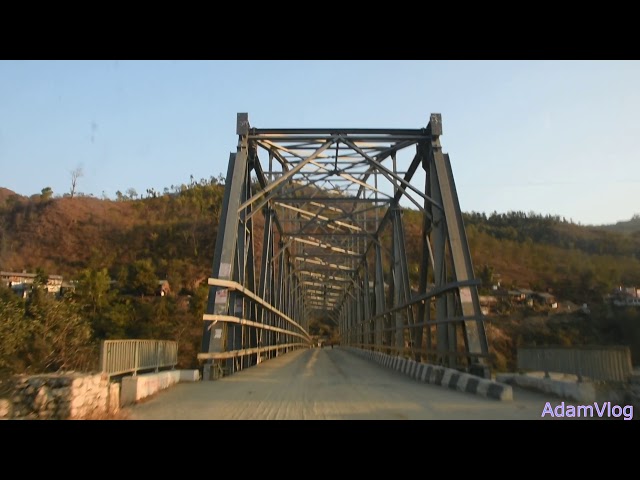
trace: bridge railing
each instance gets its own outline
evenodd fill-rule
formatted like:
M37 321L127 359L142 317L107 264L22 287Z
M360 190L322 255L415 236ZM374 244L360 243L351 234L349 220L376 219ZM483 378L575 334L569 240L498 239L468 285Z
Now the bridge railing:
M102 371L110 376L132 373L134 375L141 371L157 371L161 368L175 367L178 362L177 358L178 346L176 341L154 340L144 340L132 339L130 340L107 340L102 342L100 353L100 363Z
M551 372L577 375L579 382L584 378L599 381L611 381L624 382L629 379L633 371L630 350L627 346L597 346L559 347L539 347L519 348L517 358L518 369L532 371L544 371L547 376Z
M235 359L250 355L301 348L308 348L312 342L311 336L303 327L287 315L249 290L236 282L213 278L209 278L207 283L211 286L216 286L236 292L243 297L251 304L258 306L264 310L265 315L273 317L278 326L258 322L232 315L210 314L203 314L203 320L213 322L211 326L214 331L220 329L218 333L222 338L222 324L232 324L250 327L261 333L259 337L265 332L279 335L279 341L274 345L260 345L250 348L241 348L218 352L198 353L198 360L216 360Z

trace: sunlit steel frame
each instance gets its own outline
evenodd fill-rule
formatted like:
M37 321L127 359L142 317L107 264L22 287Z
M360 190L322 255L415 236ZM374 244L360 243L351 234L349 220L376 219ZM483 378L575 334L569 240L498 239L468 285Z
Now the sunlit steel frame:
M448 154L443 153L439 138L442 132L440 114L432 114L425 129L252 129L246 113L239 113L237 122L238 150L230 155L221 217L219 222L199 359L204 362L204 378L215 378L220 374L229 374L290 350L312 346L312 339L308 332L311 318L323 317L338 325L341 344L403 356L488 377L488 347L470 253ZM403 216L410 208L421 216L421 259L412 259L413 272L409 272ZM415 152L403 173L398 170L398 154L413 148ZM420 166L424 172L424 183L416 187L411 181Z

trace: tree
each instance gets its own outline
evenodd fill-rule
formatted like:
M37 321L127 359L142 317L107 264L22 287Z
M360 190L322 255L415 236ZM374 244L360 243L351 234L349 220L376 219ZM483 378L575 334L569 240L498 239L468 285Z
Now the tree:
M45 295L47 290L47 287L49 280L48 274L41 268L39 266L36 270L36 275L33 282L32 295L38 296Z
M23 346L24 353L32 372L48 372L62 370L76 369L81 370L86 368L95 361L91 326L81 313L77 304L69 296L59 300L43 292L39 295L34 292L27 302L26 316L31 322L32 334L29 342Z
M82 166L78 166L77 168L71 171L71 184L70 197L73 198L75 194L78 179L84 175Z
M129 266L128 279L128 286L130 290L142 296L147 295L151 295L155 293L158 284L158 280L155 273L152 263L148 258L143 260L138 260Z
M45 202L49 200L52 197L53 193L53 189L52 191L51 187L46 187L41 190L41 195L40 197L43 202Z
M480 270L478 276L482 283L481 288L483 290L491 290L493 284L494 270L495 269L491 266L484 264Z
M129 198L133 200L134 199L139 195L135 189L136 188L131 187L129 188L128 188L126 192Z
M120 339L128 337L128 332L134 323L135 311L129 300L122 300L117 302L105 313L105 316L100 325L97 325L96 332L96 338L105 338Z
M86 269L82 270L78 278L78 283L75 295L81 308L90 316L94 316L110 304L110 279L106 267L100 270Z
M0 286L0 370L6 370L12 373L19 373L24 367L22 355L26 345L32 332L33 324L25 318L24 301L17 296L9 289Z

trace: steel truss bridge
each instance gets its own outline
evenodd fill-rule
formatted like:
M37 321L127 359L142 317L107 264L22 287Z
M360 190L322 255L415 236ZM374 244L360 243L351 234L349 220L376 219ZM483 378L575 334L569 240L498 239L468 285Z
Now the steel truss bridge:
M449 157L441 148L441 114L432 114L426 128L406 129L317 128L313 129L251 127L246 113L237 114L238 151L230 154L221 217L219 222L199 359L204 365L204 379L214 379L254 365L275 356L313 345L308 326L314 318L332 322L339 328L340 344L410 358L416 361L450 367L485 377L489 376L488 346L468 244ZM418 235L419 251L407 252L407 235ZM418 218L419 229L408 231L402 217Z

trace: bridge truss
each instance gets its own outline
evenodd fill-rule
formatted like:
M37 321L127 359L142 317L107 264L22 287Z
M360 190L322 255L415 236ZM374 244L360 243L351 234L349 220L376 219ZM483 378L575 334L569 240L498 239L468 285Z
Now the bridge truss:
M473 268L449 157L440 147L441 116L433 113L426 128L412 129L266 129L250 127L247 113L237 114L238 150L230 155L221 217L219 223L199 360L204 361L204 379L232 373L288 351L311 346L310 319L327 318L339 327L340 344L397 355L488 376L488 346ZM410 243L420 247L407 252L407 236L419 236ZM409 215L412 229L407 229Z

